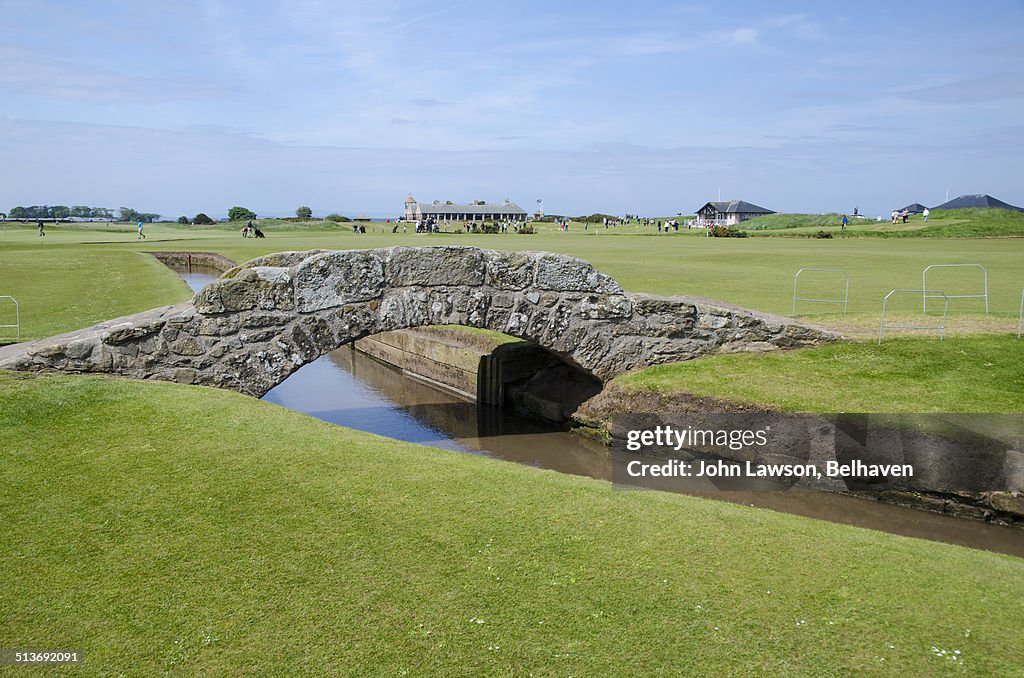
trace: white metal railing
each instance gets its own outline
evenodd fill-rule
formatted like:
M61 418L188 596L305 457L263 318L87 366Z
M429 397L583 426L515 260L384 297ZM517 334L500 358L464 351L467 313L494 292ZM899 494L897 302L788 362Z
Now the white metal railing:
M14 297L5 295L0 295L0 299L9 299L14 303L15 309L15 318L16 320L15 324L6 324L0 325L0 328L17 328L17 337L20 341L21 332L20 334L20 304Z
M878 344L881 345L884 330L889 329L939 330L940 334L940 340L944 340L949 303L949 298L944 292L937 290L919 290L893 289L884 297L880 322ZM885 320L887 305L889 298L895 294L925 294L932 298L945 298L944 310L941 325L886 325Z
M1024 290L1022 290L1020 309L1019 316L1018 329L1017 338L1020 339L1022 335L1022 330L1024 330Z
M982 294L954 295L941 295L948 300L954 298L984 298L985 302L985 313L989 314L989 305L988 282L987 269L983 266L979 264L938 264L927 266L922 273L922 312L927 313L927 301L929 297L927 281L927 274L930 269L937 268L958 268L967 267L978 268L983 271L983 284L984 288Z
M846 315L848 306L849 278L846 270L834 269L814 268L806 267L798 270L794 277L793 290L793 298L792 315L797 316L797 302L802 301L812 303L834 303L843 305L843 314ZM800 274L806 271L841 273L844 279L844 286L842 298L838 299L825 299L803 298L797 296L798 281Z

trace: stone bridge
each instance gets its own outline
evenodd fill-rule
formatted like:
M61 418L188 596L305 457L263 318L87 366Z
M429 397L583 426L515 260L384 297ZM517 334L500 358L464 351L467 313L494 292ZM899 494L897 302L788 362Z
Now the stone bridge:
M616 281L578 258L548 253L502 252L466 247L399 247L370 250L284 252L261 257L232 269L187 302L105 322L90 328L43 340L0 348L0 369L104 373L223 387L260 397L301 366L353 340L384 331L427 325L455 324L494 330L535 342L602 381L632 369L716 353L800 347L832 340L837 336L790 320L699 299L625 293Z

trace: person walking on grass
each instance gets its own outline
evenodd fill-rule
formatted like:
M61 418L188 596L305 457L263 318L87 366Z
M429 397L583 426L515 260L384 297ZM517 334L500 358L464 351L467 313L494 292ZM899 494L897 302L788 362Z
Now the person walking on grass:
M42 220L39 220L37 226L40 238L41 237L45 237L45 235L44 224Z
M930 213L929 208L925 207L922 213L924 222L927 222L929 218Z
M145 239L146 236L143 232L143 222L141 219L137 224L137 233L138 231L137 239Z
M849 222L847 215L843 215L841 223L841 231L845 231L845 229Z

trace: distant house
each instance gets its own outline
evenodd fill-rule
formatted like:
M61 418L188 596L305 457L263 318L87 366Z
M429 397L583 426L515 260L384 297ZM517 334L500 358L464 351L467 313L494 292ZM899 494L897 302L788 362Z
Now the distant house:
M896 211L901 212L905 211L909 214L922 214L927 207L923 205L915 202L908 205Z
M986 208L998 208L1019 211L1024 211L1024 208L1011 205L986 194L967 194L958 197L935 207L936 210L943 209Z
M503 203L488 203L484 201L474 201L470 204L457 204L450 201L443 202L436 200L430 203L419 203L410 195L404 203L403 219L407 221L414 221L432 219L437 222L462 221L526 221L527 213L524 209L506 199Z
M715 226L733 226L752 218L769 214L774 214L775 212L742 200L735 200L731 201L716 201L708 202L696 212L696 218L697 226L707 228Z

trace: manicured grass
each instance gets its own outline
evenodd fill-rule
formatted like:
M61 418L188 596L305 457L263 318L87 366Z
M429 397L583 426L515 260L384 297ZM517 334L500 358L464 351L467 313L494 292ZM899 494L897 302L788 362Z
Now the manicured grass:
M69 246L50 243L11 247L0 241L0 295L14 296L20 304L23 340L37 339L81 328L116 317L186 300L191 297L191 292L179 276L150 256L138 251L97 246ZM0 324L14 324L14 307L8 300L0 300ZM15 329L0 329L0 342L16 340Z
M1024 673L1022 559L677 495L612 490L606 483L357 434L226 391L90 377L17 375L0 373L0 468L6 487L0 498L0 647L79 648L87 655L76 675L150 675L172 671L208 675L695 675L938 675L965 670L980 675Z
M911 215L906 224L900 219L895 225L886 216L883 220L851 218L845 231L841 230L842 214L775 214L744 221L741 227L752 235L775 236L813 235L821 229L830 232L836 237L874 237L897 238L943 237L947 238L1024 236L1024 213L1005 209L981 208L968 208L955 210L932 210L926 223L921 215Z
M713 356L694 361L657 366L620 377L616 382L630 389L652 390L665 393L680 392L772 407L785 411L808 412L1024 412L1024 341L1009 335L961 339L891 339L879 344L863 342L833 344L815 348L762 355L740 354Z

